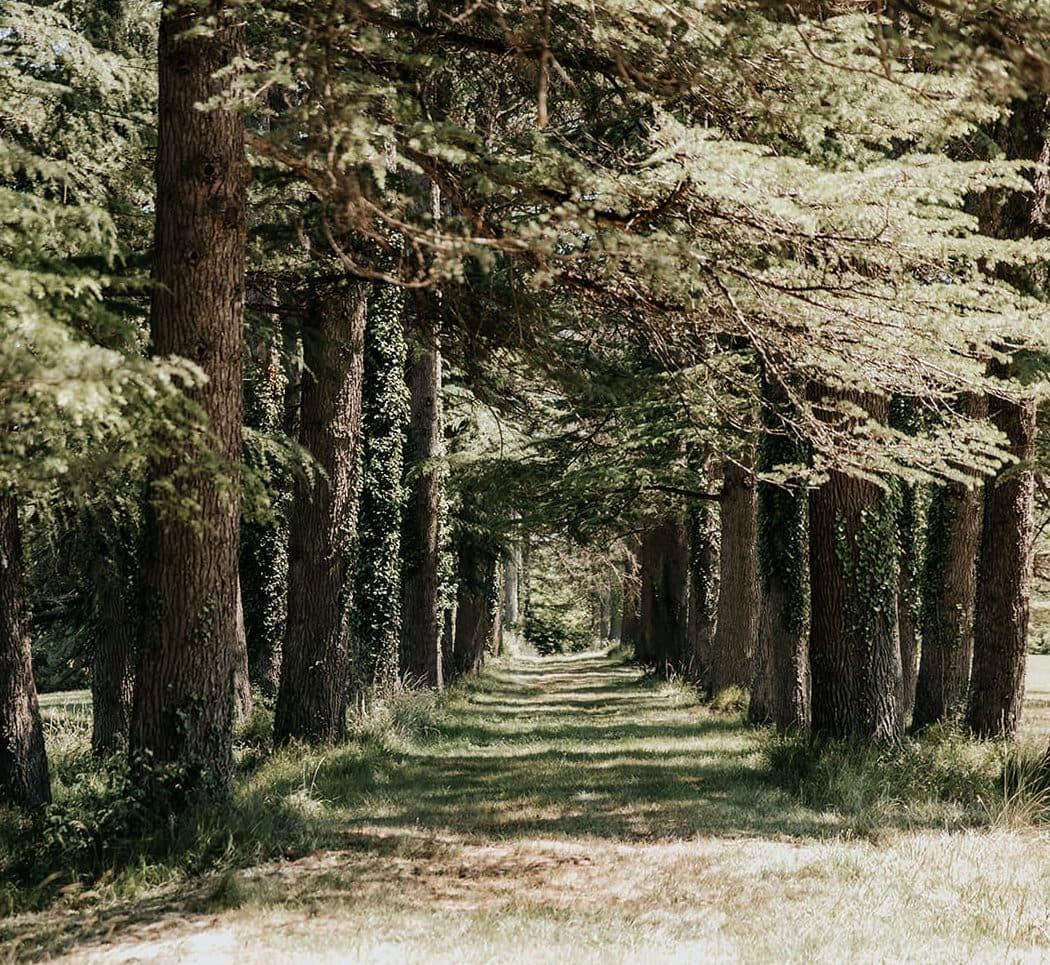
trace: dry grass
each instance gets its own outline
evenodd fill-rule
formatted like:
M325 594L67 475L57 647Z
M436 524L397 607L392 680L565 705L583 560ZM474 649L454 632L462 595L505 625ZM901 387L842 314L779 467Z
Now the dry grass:
M274 755L243 779L240 796L298 810L324 844L311 854L121 896L116 888L85 897L74 892L46 913L9 922L7 953L13 958L65 953L68 961L656 962L675 961L1009 961L1050 959L1050 837L1020 820L1000 819L1000 804L988 814L992 828L962 828L950 808L868 815L810 807L770 784L763 770L762 736L701 708L689 691L641 678L636 671L598 654L536 661L518 658L456 694L443 709L439 730L422 741L398 736L374 753L351 748ZM1050 729L1050 661L1049 657L1032 660L1028 737L1037 741ZM369 748L385 742L379 729L366 735Z

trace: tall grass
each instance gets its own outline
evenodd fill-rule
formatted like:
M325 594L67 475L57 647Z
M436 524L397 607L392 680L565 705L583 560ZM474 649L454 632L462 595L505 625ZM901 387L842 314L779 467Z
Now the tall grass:
M32 818L0 808L0 916L45 905L58 896L68 897L91 889L92 894L127 895L145 887L249 865L273 857L303 855L331 841L337 829L328 821L317 795L318 775L324 772L329 794L348 795L367 788L378 766L404 749L438 740L444 715L443 698L430 692L407 690L377 703L351 721L349 741L335 748L317 748L295 743L275 751L271 745L272 713L260 706L239 729L235 745L236 777L233 796L223 805L203 801L160 820L132 781L124 755L97 762L90 753L90 718L81 712L51 713L45 722L52 775L53 803Z
M907 741L902 748L888 749L857 742L814 743L800 738L769 737L762 751L770 778L810 808L835 812L850 817L858 831L938 825L948 828L987 826L1014 828L1042 823L1050 814L1050 782L1043 753L1031 747L973 740L956 726L938 725Z

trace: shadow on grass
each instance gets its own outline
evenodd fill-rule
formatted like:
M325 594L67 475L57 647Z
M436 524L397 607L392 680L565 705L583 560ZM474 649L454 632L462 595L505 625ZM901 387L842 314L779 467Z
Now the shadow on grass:
M687 688L669 686L603 655L588 654L544 660L520 660L496 667L452 692L437 736L429 741L395 739L361 742L334 749L280 753L264 759L242 777L228 835L210 833L186 844L199 849L205 841L241 849L218 868L253 864L275 855L294 857L324 849L338 849L373 863L418 847L421 836L484 843L533 838L573 838L644 842L712 836L822 837L844 830L840 819L808 810L785 792L772 787L759 767L756 737L737 720L710 715ZM229 871L177 885L161 897L133 898L78 914L44 912L0 927L7 958L45 958L110 934L142 935L171 921L184 921L239 901L225 889ZM254 856L242 840L247 833L258 845ZM180 857L172 867L191 867Z
M334 759L319 770L314 783L315 796L334 812L344 814L346 831L355 834L368 827L444 830L474 838L563 837L586 836L620 840L669 840L706 835L825 836L840 829L834 819L807 810L786 794L772 787L758 767L756 739L738 720L710 715L684 688L672 688L597 654L540 663L518 663L483 676L455 698L439 742L428 748L411 748L380 764L365 787L348 782Z

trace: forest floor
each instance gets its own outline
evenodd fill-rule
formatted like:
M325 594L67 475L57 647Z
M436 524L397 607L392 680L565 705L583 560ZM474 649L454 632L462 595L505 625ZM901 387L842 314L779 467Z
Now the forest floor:
M510 658L451 696L432 735L362 763L361 751L287 757L281 772L252 777L326 829L310 853L99 899L74 894L45 911L17 916L0 925L1 947L11 959L57 957L69 962L196 961L540 962L793 961L1002 961L1050 959L1050 834L1001 803L982 817L936 809L839 809L808 805L769 779L768 737L743 726L738 717L702 708L688 689L661 683L604 654L541 659ZM1036 658L1031 717L1042 740L1050 704L1050 658Z

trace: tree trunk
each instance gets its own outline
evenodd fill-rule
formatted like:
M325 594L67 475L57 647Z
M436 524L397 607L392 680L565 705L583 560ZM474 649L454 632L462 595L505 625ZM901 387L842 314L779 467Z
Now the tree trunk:
M687 530L683 519L658 524L646 532L642 545L641 636L645 658L664 676L684 672L692 657L688 628L689 575Z
M423 341L410 344L407 379L410 393L410 409L406 450L406 483L408 490L402 533L402 594L401 673L407 678L441 690L443 679L440 588L441 539L441 495L443 475L437 464L444 454L441 390L442 384L440 337L435 306L431 305L428 317L421 320L426 328ZM449 647L453 641L446 637Z
M899 581L896 526L899 499L873 483L832 470L826 483L810 495L810 567L812 596L810 642L812 685L812 731L817 736L835 738L863 738L894 746L903 741L902 682L896 599ZM851 393L839 396L865 408L877 421L885 421L888 407L884 399L870 394Z
M923 603L922 646L913 717L913 729L919 729L941 720L957 718L965 711L972 659L977 557L980 539L982 510L982 492L958 483L949 483L934 491L929 511L923 584ZM984 415L985 405L972 399L968 401L969 416L978 417Z
M26 611L22 547L16 500L12 495L0 495L0 802L33 810L50 802L51 793L43 733L32 666L31 648Z
M250 681L268 699L276 698L280 669L280 654L287 613L288 541L288 518L292 497L292 488L282 469L270 467L271 519L264 521L251 520L242 525L240 568ZM263 316L245 361L246 424L268 435L275 436L284 432L285 405L288 377L281 359L284 340L276 309L278 298L276 282L270 279L257 277L249 281L248 304Z
M487 644L491 640L494 598L495 556L479 545L470 534L461 534L457 544L457 570L458 584L452 664L453 678L475 673L482 667Z
M709 693L712 697L731 686L749 689L752 680L753 660L758 629L757 489L752 471L727 459L723 467L723 484L720 505L720 570L716 625L710 657Z
M1022 468L1010 467L985 486L983 524L981 534L974 637L974 656L967 724L977 735L1014 737L1019 724L1023 700L1029 614L1029 588L1033 570L1034 502L1034 473L1026 466L1035 455L1036 405L1029 397L1018 402L998 399L989 399L989 411L993 424L1008 436L1010 452L1022 462Z
M143 780L153 785L156 765L176 765L182 791L207 790L224 795L231 779L233 684L236 637L239 522L239 463L241 452L246 161L242 114L222 109L201 110L198 105L225 91L230 75L214 78L244 54L244 27L239 10L217 2L210 8L215 24L207 34L198 30L196 9L169 5L161 13L158 55L159 71L155 275L151 312L152 351L157 355L178 355L197 363L208 381L187 393L208 419L210 454L185 445L155 466L153 477L172 486L175 504L195 503L194 513L162 508L155 513L144 574L146 617L139 656L130 745L144 767Z
M690 555L688 632L692 654L688 676L692 681L706 683L710 678L710 669L716 625L719 588L719 545L720 539L718 517L714 504L704 503L690 510L689 517Z
M361 438L364 333L366 312L366 287L356 284L318 294L303 338L307 373L303 378L301 412L301 440L326 475L296 493L290 523L288 617L274 729L276 743L297 739L330 744L344 738L349 664L349 632L352 554L358 515L358 472Z
M1014 401L990 398L989 413L992 423L1007 436L1010 450L1022 463L1021 468L1009 467L994 480L986 482L978 573L973 664L967 721L977 735L1013 737L1016 733L1022 709L1029 612L1029 585L1032 577L1034 526L1034 475L1025 464L1034 457L1036 432L1036 404L1030 397ZM1039 166L1028 172L1034 188L1031 192L1012 191L1003 199L1000 191L981 194L981 229L994 237L1046 239L1047 231L1047 208L1049 181L1045 169L1050 159L1050 141L1047 137L1048 99L1044 93L1011 103L1013 110L994 135L1006 158L1038 161ZM1022 266L998 266L997 273L1022 290L1045 295L1047 288L1046 261L1039 260ZM1009 368L997 361L990 366L990 374L1002 378L1009 376Z
M780 733L807 733L810 721L810 688L809 643L810 600L808 526L808 495L805 489L761 481L758 494L758 550L760 577L760 611L758 655L752 686L749 719L754 723L774 722ZM805 464L807 453L786 419L787 394L774 373L762 373L765 404L763 416L764 431L759 443L759 465L762 473L770 473L782 467Z
M406 354L403 324L404 292L389 286L375 286L369 306L365 340L365 380L363 414L363 472L360 531L354 614L357 685L366 697L392 694L400 685L400 642L402 634L402 582L401 553L405 430L408 419L408 399L404 377Z
M901 647L903 696L903 712L906 717L913 714L917 690L921 609L920 600L921 573L923 566L923 531L925 524L919 486L903 485L899 526L900 536L900 572L898 590L898 603Z
M134 652L140 624L137 603L131 588L132 559L119 545L119 539L104 547L94 570L94 603L97 632L92 663L91 685L92 697L92 751L98 757L106 757L116 752L127 749L134 687Z

